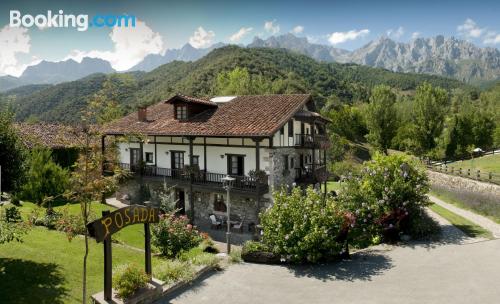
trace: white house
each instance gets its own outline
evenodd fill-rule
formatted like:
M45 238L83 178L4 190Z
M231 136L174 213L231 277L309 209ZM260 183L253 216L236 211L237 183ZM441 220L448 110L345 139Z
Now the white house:
M270 192L278 187L285 186L314 184L326 180L325 157L329 143L325 131L325 124L329 121L315 111L314 103L310 95L297 94L293 95L271 95L218 97L208 100L179 95L146 108L141 108L136 112L108 125L105 131L105 136L125 137L129 139L118 144L121 165L143 175L144 179L152 185L165 181L175 189L178 207L196 219L208 219L208 214L225 212L225 192L222 186L222 178L229 174L236 178L231 198L231 210L250 224L256 224L258 212L270 204ZM139 171L140 163L145 165Z

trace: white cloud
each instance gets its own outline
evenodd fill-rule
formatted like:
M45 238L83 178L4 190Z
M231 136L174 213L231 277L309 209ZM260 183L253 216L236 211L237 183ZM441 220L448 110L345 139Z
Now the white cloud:
M18 27L11 27L7 25L0 30L0 75L4 74L8 74L19 77L27 65L19 65L17 55L21 53L29 53L31 45L30 42L30 37L26 28Z
M240 40L247 34L253 30L253 28L251 27L247 27L249 28L242 27L239 31L230 36L229 40L233 42L236 42Z
M264 28L267 32L272 34L276 34L280 32L280 27L277 23L276 25L276 20L272 20L274 21L266 21L264 24Z
M484 28L480 28L472 19L468 18L467 18L464 23L464 24L458 26L457 29L458 33L466 38L466 39L477 38L481 37L485 31L485 29Z
M358 30L353 30L345 32L335 32L330 35L329 36L328 40L332 45L343 43L349 40L354 40L365 36L369 34L371 32L367 29L363 29L363 30L356 31Z
M150 28L144 22L137 20L135 27L114 27L109 36L114 44L114 49L110 51L93 50L89 51L74 50L63 60L72 59L80 62L85 57L100 58L109 61L114 69L120 71L127 70L141 61L149 54L161 54L165 51L163 39L161 35Z
M463 24L458 26L457 29L458 33L466 39L470 40L471 39L481 39L484 44L500 44L500 34L495 31L489 30L485 27L486 28L481 28L473 19L467 18Z
M212 43L214 36L215 38L215 34L212 30L207 31L202 27L200 26L195 31L193 35L189 38L189 42L193 47L198 48L202 48L207 47Z
M304 27L300 25L297 26L292 29L292 33L297 34L299 34L303 32L304 31Z
M387 30L387 36L394 39L398 39L402 37L404 34L404 28L401 26L395 30L391 29Z
M415 39L421 36L421 33L419 32L413 32L411 36L411 39Z
M483 41L486 44L499 44L500 42L500 35L493 31L489 31L485 36L485 37Z

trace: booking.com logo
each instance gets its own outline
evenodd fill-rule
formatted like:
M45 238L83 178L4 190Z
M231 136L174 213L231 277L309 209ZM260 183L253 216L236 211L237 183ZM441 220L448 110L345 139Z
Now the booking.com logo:
M34 26L41 28L67 28L71 27L75 28L79 31L85 31L90 27L96 27L100 28L105 27L135 27L136 23L136 16L127 14L117 15L108 14L106 15L97 14L92 17L89 22L89 16L85 14L73 15L75 14L64 14L64 10L59 10L57 14L53 14L51 10L48 10L46 15L40 14L35 16L28 14L22 15L20 11L16 10L10 10L10 27L18 27L22 26L28 28Z

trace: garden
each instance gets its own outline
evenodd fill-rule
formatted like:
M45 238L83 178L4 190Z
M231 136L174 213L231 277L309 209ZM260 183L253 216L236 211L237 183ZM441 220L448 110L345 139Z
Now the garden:
M274 205L261 214L262 237L259 242L246 242L242 251L242 257L245 261L267 263L312 263L333 261L349 256L349 248L358 249L382 243L395 243L412 239L426 239L438 233L440 227L424 210L430 203L426 195L430 188L425 171L417 161L403 154L386 156L377 153L372 160L364 163L364 167L359 174L351 174L342 181L338 195L325 194L310 187L304 191L298 187L291 189L282 189L274 194Z
M29 202L23 202L20 206L8 205L1 207L3 221L22 223L28 226L21 236L21 242L12 242L0 245L0 277L2 281L0 292L3 296L2 303L50 303L81 303L82 269L82 259L85 239L79 234L83 228L79 204L69 204L53 206L51 210ZM170 284L191 280L199 270L208 266L215 269L221 267L221 261L215 254L217 250L208 236L189 224L187 218L169 214L163 216L159 224L152 228L154 256L152 260L154 277ZM144 272L144 234L142 225L133 225L125 228L113 236L113 281L115 290L124 298L130 297L138 289L145 286L150 279ZM89 252L87 274L89 295L99 292L103 285L103 245L92 240L89 243ZM93 202L92 211L93 217L105 210L114 211L113 207ZM75 232L68 235L69 227Z

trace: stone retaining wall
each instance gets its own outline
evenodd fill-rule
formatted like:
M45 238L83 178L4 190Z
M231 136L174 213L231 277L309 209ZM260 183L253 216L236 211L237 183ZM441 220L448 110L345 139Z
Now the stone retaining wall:
M462 177L451 175L446 174L428 170L428 174L431 185L432 186L450 191L457 193L466 195L470 196L473 195L479 198L486 199L490 201L497 201L500 205L500 186L498 185L488 183L474 180Z

